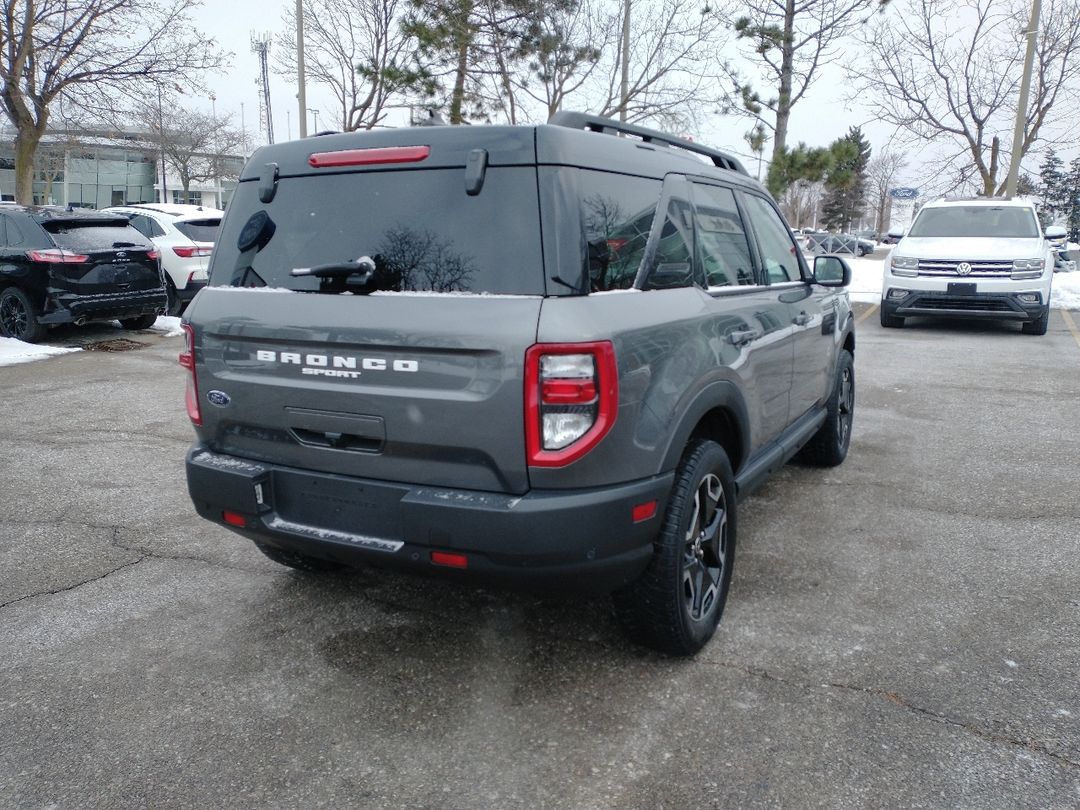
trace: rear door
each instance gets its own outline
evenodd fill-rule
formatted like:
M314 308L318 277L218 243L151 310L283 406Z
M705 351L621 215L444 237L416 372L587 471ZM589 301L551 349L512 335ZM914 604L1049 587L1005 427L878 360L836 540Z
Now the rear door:
M528 490L523 407L525 351L535 340L544 286L535 166L488 166L479 194L467 194L464 165L415 170L387 167L311 173L278 179L271 203L263 203L257 181L241 182L222 227L212 261L210 283L187 312L195 332L203 422L199 435L216 451L297 468L381 480L519 494ZM335 279L291 274L295 270L353 261L368 256L377 268L369 285L359 276Z

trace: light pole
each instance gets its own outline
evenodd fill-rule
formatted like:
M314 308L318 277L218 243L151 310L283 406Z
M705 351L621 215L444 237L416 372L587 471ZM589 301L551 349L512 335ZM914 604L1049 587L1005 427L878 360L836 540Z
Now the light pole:
M624 0L622 27L621 66L619 120L623 122L627 121L627 111L629 76L630 19L631 15L631 0Z
M307 137L306 120L306 97L305 78L303 9L302 0L296 0L296 21L298 86L299 126L299 138Z
M1027 42L1024 65L1019 94L1018 106L1014 130L1011 160L1005 188L1006 197L1010 198L1016 195L1018 183L1020 164L1022 158L1028 100L1041 8L1041 0L1033 0L1030 23L1027 32Z
M319 109L308 108L308 112L312 113L313 117L313 121L314 133L319 131L318 123ZM303 133L301 136L302 137L306 136Z

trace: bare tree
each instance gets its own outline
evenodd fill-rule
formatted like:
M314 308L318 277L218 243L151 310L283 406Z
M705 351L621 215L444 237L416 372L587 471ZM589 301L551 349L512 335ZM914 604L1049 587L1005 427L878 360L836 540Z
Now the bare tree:
M886 226L886 218L889 212L889 191L895 187L901 173L908 165L906 155L887 148L869 161L867 168L867 194L870 205L875 214L875 229L880 235Z
M951 176L954 186L974 180L984 195L1003 194L1009 154L1003 151L1014 122L1028 14L1026 0L911 0L907 8L875 27L865 62L851 72L864 91L864 96L881 120L896 126L911 146L939 145L946 148L934 173ZM1047 0L1043 10L1044 27L1036 51L1031 97L1027 111L1020 156L1026 155L1038 141L1053 137L1068 128L1080 96L1080 5L1076 0Z
M819 69L837 57L839 43L868 18L873 8L889 0L739 0L730 5L725 13L740 40L744 42L743 57L756 64L760 78L775 95L763 95L729 67L745 110L758 118L766 111L772 114L773 158L785 151L791 111L804 96L819 74Z
M211 116L202 111L182 106L173 99L165 98L160 108L156 99L141 106L141 118L163 153L166 163L171 166L179 178L186 197L192 183L221 179L228 177L230 164L221 159L226 155L235 155L246 150L245 135L233 126L232 116Z
M423 77L413 66L415 43L399 26L406 6L401 0L307 0L304 4L305 69L308 80L326 87L332 92L339 110L342 131L373 128L385 119L396 97L422 83ZM275 72L291 78L296 76L295 7L290 2L282 16L283 33L278 36L280 47L276 49Z
M813 182L805 180L799 180L789 186L778 200L782 211L790 225L795 228L816 227L818 220L818 215L824 194L824 185L822 181Z
M652 120L675 130L690 128L696 122L699 112L710 108L715 100L717 86L723 74L723 66L719 57L723 44L723 18L717 11L695 0L634 0L632 5L629 68L626 97L622 99L621 84L622 44L619 38L617 48L605 51L590 90L584 97L592 101L586 106L601 115L617 117L625 105L627 122ZM612 12L621 20L622 10L616 6Z
M39 143L47 130L52 106L61 100L72 109L97 115L104 109L111 109L147 81L183 74L187 83L195 85L201 72L221 66L224 57L214 41L194 29L188 14L199 0L0 0L0 99L5 113L15 126L16 200L32 203L33 165Z

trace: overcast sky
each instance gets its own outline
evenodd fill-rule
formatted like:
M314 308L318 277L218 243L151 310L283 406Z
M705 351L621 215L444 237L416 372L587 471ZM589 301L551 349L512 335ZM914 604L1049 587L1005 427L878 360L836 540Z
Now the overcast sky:
M226 75L211 80L217 98L216 109L219 114L232 113L238 126L244 104L244 126L258 144L266 141L259 127L258 59L251 49L252 32L275 34L283 30L282 13L287 4L293 5L296 0L231 0L227 3L214 2L195 10L196 27L234 53L233 66ZM867 111L842 100L846 89L842 70L836 65L828 67L808 94L794 109L789 137L790 145L803 141L812 146L822 146L843 135L851 125L864 125L864 132L877 152L888 139L892 130L868 120ZM271 71L271 96L276 141L298 136L296 83L274 75ZM698 134L701 141L720 148L725 148L745 156L750 151L742 137L752 124L747 119L732 116L716 120ZM337 128L340 124L333 112L332 97L320 95L319 88L308 84L308 108L320 109L319 128ZM746 158L748 169L755 174L757 163ZM313 117L308 114L308 130L313 130ZM766 156L771 150L771 145L766 145ZM735 57L733 45L729 56ZM209 108L209 99L202 102Z

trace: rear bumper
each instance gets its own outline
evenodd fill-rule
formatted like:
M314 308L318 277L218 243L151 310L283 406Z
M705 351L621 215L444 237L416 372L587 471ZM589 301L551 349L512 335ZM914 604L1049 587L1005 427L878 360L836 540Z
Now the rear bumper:
M591 593L608 592L635 579L648 563L672 484L673 474L597 489L565 491L532 491L520 496L377 481L296 470L215 453L198 444L189 451L186 464L189 492L199 515L257 542L347 564L371 564L423 573L442 573L472 581ZM432 564L432 551L466 555L467 569L454 569ZM633 506L656 500L656 515L636 524L631 517ZM224 522L225 510L243 518L242 526Z
M64 292L54 292L49 295L50 311L39 317L39 323L50 324L79 323L93 321L134 318L150 314L159 314L165 311L167 300L165 287L157 289L123 293L112 293L100 295L80 295Z
M177 299L182 302L189 303L200 290L207 286L207 281L194 281L188 282L186 286L176 290Z
M1040 317L1047 303L1039 290L1032 290L1022 294L1038 295L1037 302L1024 302L1019 297L1022 293L1005 292L995 293L969 293L961 294L945 291L907 290L903 297L892 297L894 288L888 288L880 305L886 316L907 317L932 317L973 318L1020 321L1031 321Z

